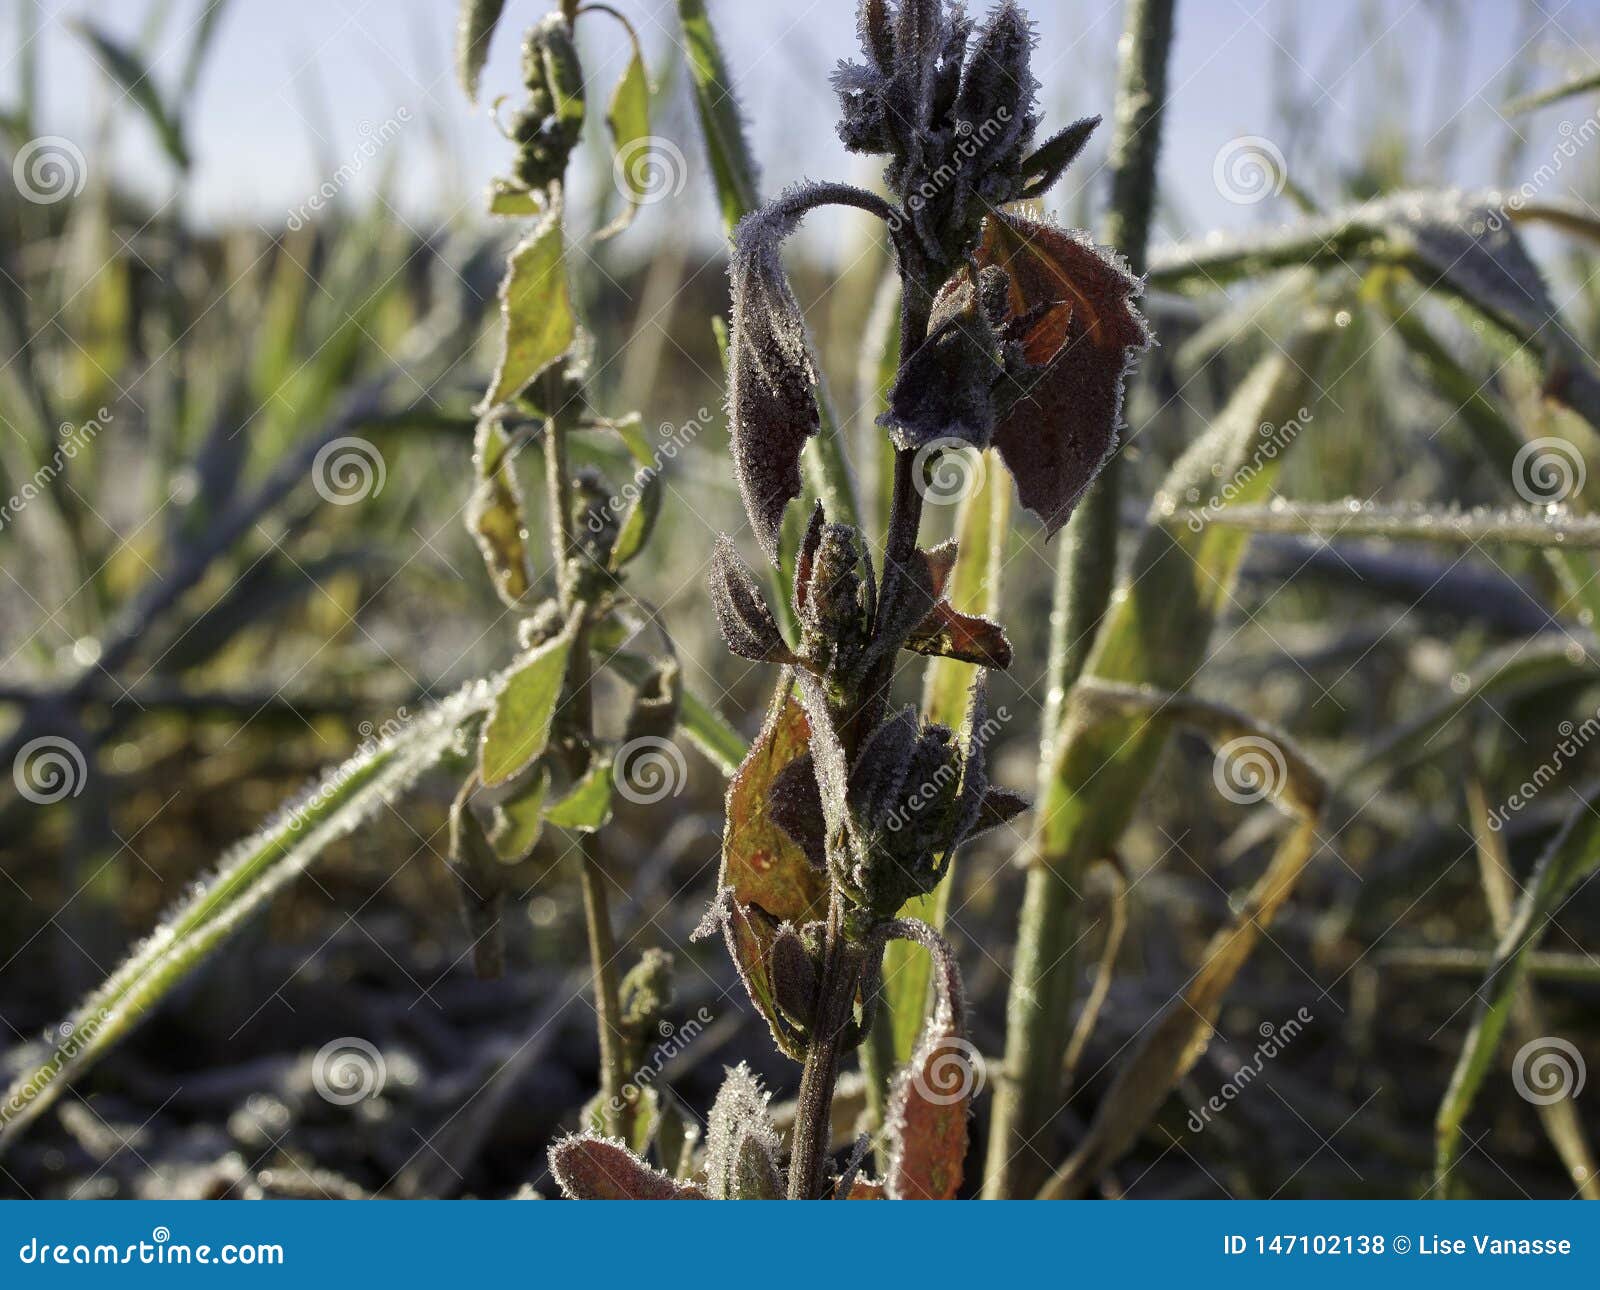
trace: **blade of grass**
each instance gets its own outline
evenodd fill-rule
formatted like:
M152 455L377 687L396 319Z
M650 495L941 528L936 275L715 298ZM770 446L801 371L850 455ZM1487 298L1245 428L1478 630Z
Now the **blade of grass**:
M48 1061L16 1080L0 1105L0 1150L116 1043L267 900L305 870L328 845L346 835L405 790L422 773L457 747L463 728L487 710L497 691L499 680L474 682L384 739L363 748L327 774L258 833L237 845L212 878L200 884L73 1014L60 1047Z
M1198 520L1257 532L1452 542L1471 545L1483 542L1574 549L1600 548L1600 517L1583 517L1532 509L1463 511L1431 509L1424 506L1381 506L1351 498L1332 502L1275 501L1267 505L1229 507L1211 517L1190 512Z

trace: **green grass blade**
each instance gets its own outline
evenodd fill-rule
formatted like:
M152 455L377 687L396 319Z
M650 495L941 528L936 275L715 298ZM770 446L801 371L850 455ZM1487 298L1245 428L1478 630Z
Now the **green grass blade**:
M1559 835L1550 844L1524 888L1512 918L1496 946L1494 961L1478 992L1479 1004L1435 1120L1437 1189L1447 1188L1450 1174L1459 1158L1462 1128L1499 1049L1520 984L1526 979L1528 955L1577 884L1600 867L1600 792L1593 792L1575 807Z
M387 737L366 746L321 779L260 832L237 845L212 878L199 886L73 1014L63 1032L67 1035L49 1061L17 1079L0 1103L0 1151L74 1080L97 1061L248 918L301 872L331 843L344 836L407 789L419 775L458 746L462 729L489 707L498 685L480 681L469 685Z
M759 204L760 178L745 133L744 124L723 52L702 0L679 0L678 4L697 114L711 170L716 199L724 224L729 231Z
M1600 94L1600 70L1580 74L1551 88L1518 98L1506 104L1502 110L1507 116L1530 112L1562 102L1569 98L1590 94Z
M1360 537L1449 542L1460 544L1495 543L1571 549L1600 549L1600 517L1583 517L1532 509L1462 511L1433 509L1423 506L1382 506L1350 498L1332 502L1303 502L1278 499L1269 504L1226 508L1212 516L1199 516L1201 521L1258 532L1317 536L1321 538Z
M190 160L179 123L162 99L142 57L88 21L79 19L70 25L88 44L98 64L121 88L128 98L149 120L164 150L181 171L189 169Z

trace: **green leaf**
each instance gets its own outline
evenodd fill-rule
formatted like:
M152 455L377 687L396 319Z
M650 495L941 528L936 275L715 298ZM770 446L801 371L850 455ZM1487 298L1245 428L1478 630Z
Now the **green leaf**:
M507 217L526 217L539 215L544 210L544 198L542 194L503 180L495 180L490 185L488 208L490 214Z
M1474 1018L1435 1120L1437 1178L1444 1180L1459 1158L1461 1130L1500 1047L1520 985L1526 978L1528 956L1575 887L1600 866L1600 792L1593 791L1573 809L1564 827L1541 858L1523 890L1511 920L1497 944L1493 963L1478 991Z
M505 0L460 0L457 31L456 68L458 79L469 101L476 105L482 71L487 59L493 34L505 7Z
M597 759L564 797L546 808L545 820L552 825L581 832L596 832L610 822L614 783L612 759L608 756Z
M563 689L571 650L580 620L576 612L560 634L532 649L509 674L481 734L479 755L481 780L486 788L505 784L533 763L546 749L556 709Z
M149 120L164 150L180 170L187 170L191 162L178 121L162 100L143 58L87 20L74 18L68 25L88 43L97 62L121 87L128 98Z
M333 842L347 835L386 804L392 804L421 774L452 751L466 726L488 708L495 694L494 683L474 682L382 740L365 746L311 787L262 830L236 846L211 878L199 884L68 1019L72 1042L15 1082L0 1107L22 1109L0 1117L0 1150L120 1039L272 897L302 872Z
M540 765L527 783L493 807L489 841L499 859L507 863L517 863L530 855L542 831L544 820L544 806L550 783L550 776L547 768Z
M1266 497L1294 440L1314 416L1315 376L1325 351L1329 320L1318 318L1259 363L1213 423L1173 467L1152 504L1151 521L1135 550L1127 581L1109 609L1084 673L1103 682L1183 692L1205 661L1212 630L1220 613L1232 606L1231 590L1249 540L1246 533L1217 526L1168 523L1180 508L1214 512L1227 502L1248 503ZM1070 880L1111 851L1128 823L1165 741L1165 729L1142 714L1108 715L1073 695L1068 700L1048 785L1036 807L1038 862L1056 868Z
M743 120L721 48L702 0L678 0L678 10L683 29L697 113L709 160L718 206L727 232L759 205L759 174L746 139Z
M663 496L660 464L642 429L642 419L635 413L610 424L623 440L637 468L632 483L635 493L622 520L610 559L610 569L615 573L643 551L658 519Z
M629 34L633 44L632 55L613 91L607 108L606 123L613 145L613 175L623 189L624 205L618 216L596 234L596 240L605 240L623 231L631 224L649 185L650 89L645 65L637 37L630 25Z
M484 411L513 399L533 380L568 353L577 333L566 270L560 202L551 203L539 225L514 249L499 293L503 326L501 350L493 382L478 411Z
M1011 486L993 453L984 453L982 481L960 501L956 522L958 555L946 596L957 611L996 619L1000 616L1006 541L1010 526ZM929 953L920 945L908 940L893 940L886 949L883 968L884 1002L892 1018L895 1062L902 1063L910 1059L927 1010L933 966ZM923 676L922 709L929 720L959 730L966 716L971 688L978 670L973 664L938 656L930 661ZM918 919L938 931L944 928L956 864L954 860L936 891L907 903L900 916Z
M509 455L507 438L497 416L491 413L481 418L477 428L474 455L476 481L466 511L468 529L478 546L500 599L509 607L516 608L531 586L527 545L527 522L520 487Z

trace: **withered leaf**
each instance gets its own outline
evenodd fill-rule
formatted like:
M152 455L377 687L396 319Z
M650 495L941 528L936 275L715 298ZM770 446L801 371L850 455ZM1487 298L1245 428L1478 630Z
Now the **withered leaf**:
M621 1143L585 1134L567 1136L552 1146L549 1155L550 1170L568 1199L593 1200L649 1200L706 1199L704 1192L691 1184L679 1182L667 1174L650 1166Z
M978 262L1003 268L1009 277L1008 316L1001 334L1019 347L1027 365L1010 392L1014 396L999 416L992 442L1017 482L1020 500L1054 533L1064 522L1115 446L1125 379L1134 357L1149 345L1148 328L1133 302L1143 287L1117 256L1070 232L1002 213L987 216ZM1004 381L997 393L1003 400L1008 392Z
M780 683L763 728L731 782L726 799L726 817L719 887L726 890L730 907L721 920L727 943L756 1006L766 1017L781 1048L793 1048L775 1009L767 957L782 922L800 925L827 916L828 892L826 877L774 818L771 801L773 786L786 767L809 751L811 726L786 671Z

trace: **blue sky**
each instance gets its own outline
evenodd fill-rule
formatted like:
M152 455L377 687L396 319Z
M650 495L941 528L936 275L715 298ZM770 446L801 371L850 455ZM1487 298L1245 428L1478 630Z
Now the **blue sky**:
M1214 178L1219 154L1241 136L1261 136L1283 152L1289 177L1330 196L1330 164L1351 162L1379 119L1403 123L1420 179L1471 184L1491 179L1514 128L1525 135L1529 170L1550 154L1562 120L1593 108L1571 106L1508 123L1497 111L1507 96L1506 66L1517 54L1541 85L1600 58L1600 0L1181 0L1163 175L1179 222L1192 232L1288 214L1287 199L1254 205L1227 200ZM454 0L232 0L199 88L192 145L197 166L185 209L202 223L241 218L273 227L303 205L331 167L360 158L365 142L399 114L406 140L361 163L347 193L359 201L385 162L402 162L401 207L414 221L468 210L508 153L486 116L467 107L450 74ZM834 137L826 72L838 58L854 55L853 0L709 0L726 44L770 191L805 174L871 179L873 162L845 154ZM142 124L124 122L108 144L96 139L96 116L116 95L65 22L81 15L135 39L152 7L148 0L35 0L44 20L37 44L44 92L41 128L77 141L93 171L110 171L158 198L171 191L171 172ZM1029 6L1041 36L1036 65L1049 122L1109 108L1112 65L1122 15L1119 0L1040 0ZM485 76L487 95L517 92L517 34L545 11L545 0L512 0ZM684 201L646 211L646 229L709 212L701 155L682 117L667 117L661 130L681 143L692 171ZM621 68L627 47L613 24L596 15L581 22L587 66L600 95ZM652 68L666 66L675 32L672 0L616 0L640 28ZM199 0L172 0L154 58L155 80L172 85ZM16 0L6 0L0 95L9 99L17 84ZM1093 202L1103 198L1090 165L1056 194L1070 215L1086 190ZM1291 86L1310 110L1299 134L1287 130L1279 106Z

